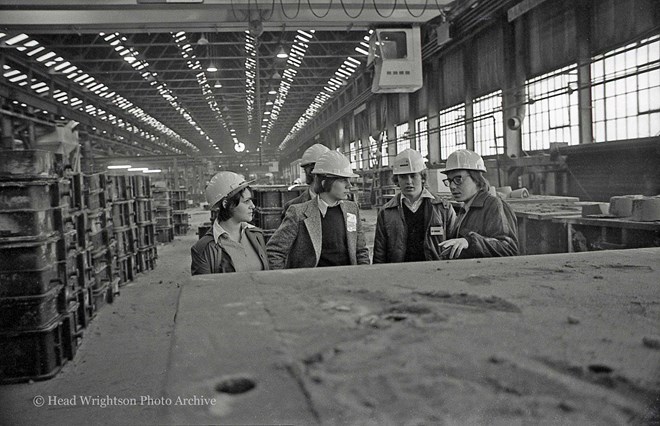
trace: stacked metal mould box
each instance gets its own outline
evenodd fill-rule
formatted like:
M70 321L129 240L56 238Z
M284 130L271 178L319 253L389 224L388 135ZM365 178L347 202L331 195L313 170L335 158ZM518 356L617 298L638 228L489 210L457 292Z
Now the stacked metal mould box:
M170 190L171 205L173 209L173 217L174 235L177 236L186 235L190 227L189 220L189 216L185 211L188 206L187 191L184 189Z
M173 210L170 199L170 191L165 188L157 187L152 188L154 204L156 211L155 222L156 220L156 238L158 242L165 243L171 242L174 238L173 215Z
M91 241L91 275L92 281L89 290L89 303L87 307L90 317L95 316L97 311L106 303L113 301L115 296L119 294L120 275L117 257L117 243L115 237L115 229L113 217L112 189L113 181L109 179L105 173L84 175L85 187L85 197L87 208L87 228Z
M256 211L253 223L264 230L264 235L267 241L281 223L283 206L289 201L299 196L305 189L304 187L295 187L291 190L285 185L256 185L251 188Z
M135 279L136 273L135 257L137 253L138 225L138 219L136 215L136 191L144 191L144 188L139 188L132 176L126 175L113 175L108 177L112 202L112 218L114 229L114 235L116 247L116 263L118 275L118 285L122 286Z
M65 220L69 215L72 200L70 182L64 182L61 157L51 152L36 150L12 151L4 150L0 155L0 262L0 382L12 382L47 378L55 375L66 361L65 346L70 348L78 343L64 341L75 337L63 332L63 319L68 313L70 302L75 306L73 291L76 283L70 281L70 274L75 276L75 262L67 263L67 245L75 245L77 238L71 227L65 226ZM60 197L68 190L67 197ZM63 199L68 205L60 205Z
M135 256L135 265L137 272L144 272L154 269L157 256L156 239L156 213L149 177L137 175L133 177L136 190L136 205L137 229L137 252Z

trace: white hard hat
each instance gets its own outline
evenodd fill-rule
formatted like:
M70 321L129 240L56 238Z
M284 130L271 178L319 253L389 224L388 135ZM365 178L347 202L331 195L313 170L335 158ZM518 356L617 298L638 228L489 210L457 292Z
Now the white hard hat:
M460 149L451 153L447 159L445 169L440 171L444 173L454 170L472 170L486 172L486 168L483 160L481 156L473 151L465 149Z
M312 174L319 174L350 178L351 177L358 177L358 174L353 173L349 159L339 152L334 150L330 150L319 157L313 170Z
M233 195L247 187L251 183L255 181L246 181L243 175L228 171L222 171L213 176L207 185L205 189L206 198L209 205L212 207L226 197Z
M416 173L426 170L425 161L421 153L415 150L409 148L404 150L395 157L393 164L393 174L396 175Z
M302 157L300 166L304 166L316 163L320 156L330 150L329 148L321 144L317 143L306 149Z

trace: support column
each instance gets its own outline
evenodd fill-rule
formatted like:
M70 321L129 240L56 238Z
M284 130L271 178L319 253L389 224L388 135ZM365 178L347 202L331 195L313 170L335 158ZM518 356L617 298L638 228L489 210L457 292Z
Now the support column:
M174 188L171 189L178 190L179 188L179 176L178 163L176 158L174 158L173 161L173 175L174 179L173 180Z
M93 171L92 147L89 135L86 131L79 131L79 138L81 150L81 171L86 174L91 174Z
M522 152L522 134L521 127L525 118L526 110L525 85L526 75L527 27L522 16L511 23L505 22L503 28L505 78L503 84L503 115L505 154L509 157L520 157Z
M428 137L429 149L429 164L437 164L441 162L439 130L439 117L438 117L440 93L441 82L440 67L440 60L437 55L430 63L431 71L428 78L429 92L427 107L427 112L428 122L427 127L429 131Z
M590 47L591 11L591 2L579 2L576 6L576 39L578 59L578 96L580 144L588 144L593 142L592 94L591 89L591 51Z
M464 76L465 110L465 119L466 141L466 148L470 150L474 150L474 128L473 121L474 115L473 110L474 82L473 49L472 42L468 41L463 48L463 68Z
M2 135L2 149L9 149L9 150L13 149L13 126L12 121L10 116L6 115L2 115L1 119Z

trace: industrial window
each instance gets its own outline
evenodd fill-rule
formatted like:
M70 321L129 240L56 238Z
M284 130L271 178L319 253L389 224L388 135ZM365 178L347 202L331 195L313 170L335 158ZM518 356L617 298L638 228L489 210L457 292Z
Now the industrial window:
M407 56L407 42L406 33L403 31L381 31L379 34L379 44L383 59L405 59Z
M378 164L378 142L371 136L369 136L368 157L369 159L367 164L369 168L376 168Z
M500 90L493 93L474 99L473 104L473 113L474 119L473 123L474 133L474 147L476 152L483 156L495 155L504 153L502 113L502 92Z
M415 132L416 146L418 151L426 158L428 154L428 121L426 116L424 116L415 120Z
M352 170L357 168L356 156L357 157L356 147L356 143L354 142L350 142L349 153L349 158Z
M358 139L356 143L356 154L355 152L356 158L356 163L357 169L363 169L363 152L362 141Z
M570 145L575 145L579 143L579 136L577 78L577 66L572 65L526 81L527 113L522 125L522 142L523 150L530 151L548 149L551 142L566 142Z
M592 78L593 126L594 142L650 137L660 134L660 36L655 36L611 51L593 58L591 69Z
M410 147L409 125L408 122L399 124L395 127L396 147L396 152L397 154Z
M383 134L382 140L381 155L381 166L385 167L389 165L389 142L388 142L386 134Z
M466 148L465 113L465 104L462 104L443 110L439 112L439 128L440 150L441 159L446 159L450 153L460 148Z

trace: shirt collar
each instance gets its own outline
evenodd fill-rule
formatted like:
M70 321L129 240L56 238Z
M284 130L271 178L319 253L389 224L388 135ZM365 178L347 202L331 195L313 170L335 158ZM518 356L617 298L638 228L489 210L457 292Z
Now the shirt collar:
M423 188L420 196L415 202L411 202L408 198L401 194L401 200L402 204L406 206L411 212L415 213L419 208L423 202L425 198L435 199L434 197L427 188Z
M213 237L216 243L219 244L219 240L221 237L228 238L229 238L229 233L221 226L217 220L215 220L213 226ZM248 225L245 223L241 223L241 238L242 238Z
M462 208L463 212L467 213L479 193L479 192L469 200L463 204Z
M317 195L317 203L322 217L326 217L325 216L329 207L334 207L342 203L342 200L339 200L335 205L331 206L324 201L321 197Z

